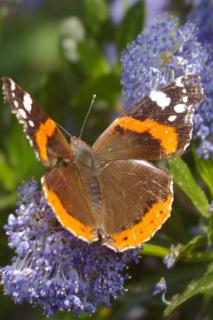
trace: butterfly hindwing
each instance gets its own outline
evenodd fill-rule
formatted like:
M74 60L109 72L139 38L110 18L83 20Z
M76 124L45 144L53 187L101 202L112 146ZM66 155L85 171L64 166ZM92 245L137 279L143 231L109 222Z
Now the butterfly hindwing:
M191 137L192 127L192 120L196 104L202 101L204 97L201 84L199 78L193 75L186 75L178 78L174 81L165 86L153 91L141 100L132 105L117 118L103 133L97 140L93 146L94 151L96 152L100 159L106 160L125 159L135 159L156 160L163 159L179 155L183 153L188 145Z
M139 246L144 242L150 239L159 228L160 228L170 215L171 211L171 206L173 198L172 179L168 173L161 170L146 161L140 160L122 160L111 162L101 170L99 178L102 192L102 197L105 199L104 204L103 222L105 235L104 244L118 251L123 251L129 248L133 248Z
M87 186L88 184L87 177L80 174L78 169L75 165L65 168L54 168L42 177L42 186L47 200L52 209L62 226L78 237L88 242L92 242L98 239L97 233L92 232L97 229L98 221L98 216L95 216Z
M32 98L30 94L26 92L11 79L7 77L2 78L3 84L3 91L4 99L11 107L12 111L16 116L18 120L22 125L27 138L34 149L38 158L43 164L47 166L54 165L58 158L68 159L72 158L70 146L61 132L57 127L55 123L46 113L42 111L38 103Z
M148 162L140 160L123 160L119 161L112 161L103 167L99 168L89 177L83 174L78 169L75 165L65 168L55 168L50 170L42 179L42 186L48 202L62 226L78 237L88 242L97 241L100 233L102 240L102 244L121 252L129 248L137 247L152 237L156 231L160 228L170 215L173 198L172 180L169 174L157 168ZM95 196L100 192L99 197Z

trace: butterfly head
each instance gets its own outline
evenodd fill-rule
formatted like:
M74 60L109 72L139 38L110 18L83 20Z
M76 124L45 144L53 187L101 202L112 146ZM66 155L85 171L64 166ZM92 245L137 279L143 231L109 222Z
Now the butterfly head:
M78 166L89 169L93 169L94 167L94 158L93 153L90 146L80 139L75 137L72 137L71 142L72 149L74 156L75 161Z

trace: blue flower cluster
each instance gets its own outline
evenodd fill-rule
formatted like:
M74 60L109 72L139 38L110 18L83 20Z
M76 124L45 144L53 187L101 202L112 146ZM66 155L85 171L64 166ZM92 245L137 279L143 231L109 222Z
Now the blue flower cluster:
M153 293L154 296L162 294L162 302L166 304L166 305L170 305L171 303L170 301L166 299L165 295L167 291L167 286L165 278L162 277L160 280L155 286Z
M160 280L155 286L153 293L154 297L156 295L158 295L162 293L167 291L167 287L166 283L165 278L161 278Z
M94 313L97 309L99 305L110 306L110 302L111 298L116 298L118 294L125 294L124 282L128 277L127 273L121 274L125 269L128 262L133 261L138 262L138 250L131 250L119 255L110 249L97 244L89 245L75 237L67 231L63 229L57 221L51 209L46 202L43 193L38 191L37 184L34 180L30 180L28 183L23 185L19 192L21 196L19 207L14 214L9 214L8 223L5 227L6 233L9 238L9 246L15 250L16 255L12 260L12 264L0 269L1 280L6 295L11 296L16 303L21 303L27 301L34 305L43 307L46 315L50 316L59 310L72 311L75 315L79 315L85 312Z
M201 73L203 83L205 92L207 98L199 107L195 115L194 122L194 137L199 138L201 142L198 149L198 155L206 159L213 157L213 93L213 27L213 21L212 17L213 7L213 2L210 0L200 0L194 2L194 9L188 17L188 20L194 23L197 27L197 35L200 42L205 49L208 53L208 59Z
M166 15L161 18L156 23L148 28L136 38L122 54L122 76L123 94L124 106L126 107L140 99L158 86L165 84L172 80L176 77L183 74L200 74L207 60L207 52L202 47L197 38L195 25L191 23L187 23L182 27L178 27L178 20Z
M197 27L198 23L194 14L183 26L179 26L177 18L176 20L166 14L148 28L136 38L122 54L122 74L123 96L124 107L126 107L140 99L146 95L152 90L171 81L177 76L185 74L196 74L201 76L207 97L206 101L198 107L195 118L194 135L195 138L201 138L202 142L199 148L199 155L208 158L213 151L211 143L207 138L211 135L213 128L212 122L213 112L213 105L210 91L213 92L213 67L212 56L210 56L210 50L208 46L203 46L200 38L209 37L209 32L213 24L212 20L207 23L205 30L201 31L201 26ZM203 14L200 24L205 25L207 21ZM211 30L211 38L213 33Z

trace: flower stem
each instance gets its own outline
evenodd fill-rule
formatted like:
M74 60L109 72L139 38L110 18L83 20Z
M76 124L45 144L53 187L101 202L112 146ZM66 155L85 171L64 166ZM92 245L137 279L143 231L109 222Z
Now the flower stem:
M144 244L142 249L141 251L141 255L146 255L158 257L164 257L169 253L169 249L161 246L149 244Z

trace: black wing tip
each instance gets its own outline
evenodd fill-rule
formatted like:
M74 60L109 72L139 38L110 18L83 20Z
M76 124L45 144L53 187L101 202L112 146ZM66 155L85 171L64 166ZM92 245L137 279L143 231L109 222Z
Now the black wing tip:
M5 103L11 103L13 94L13 90L14 92L17 86L15 82L12 78L5 76L3 76L2 78L1 76L2 84L3 82L2 87L3 99Z
M10 81L11 82L14 82L15 83L13 79L9 77L5 76L2 76L1 79L3 83L3 85L8 85Z
M175 81L176 85L178 83L181 87L181 81L183 85L187 90L190 94L191 98L195 100L195 102L199 103L203 101L206 97L204 91L201 77L199 75L193 74L186 74L188 75L183 75L176 78Z
M202 86L202 84L201 77L199 75L193 74L188 74L184 75L180 77L177 78L182 78L185 85L188 86Z
M5 103L8 101L8 90L9 78L7 77L1 77L2 83L3 81L2 87L3 99Z

